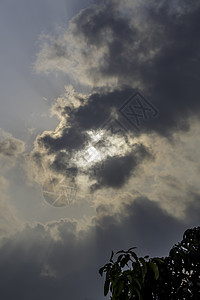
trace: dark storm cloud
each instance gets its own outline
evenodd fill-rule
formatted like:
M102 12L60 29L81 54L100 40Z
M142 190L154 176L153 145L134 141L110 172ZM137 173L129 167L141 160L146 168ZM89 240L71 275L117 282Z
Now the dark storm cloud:
M150 64L145 67L143 65L143 75L144 83L151 88L150 89L151 97L155 100L155 104L159 105L160 113L157 120L152 125L152 129L155 129L159 132L165 134L167 130L171 128L175 130L179 129L186 130L188 129L187 118L192 114L199 113L200 104L199 99L200 95L199 90L200 77L199 76L200 58L199 54L200 46L199 32L200 28L199 20L200 6L198 9L190 13L184 15L178 18L168 17L167 10L163 9L158 13L151 11L150 15L156 23L161 25L164 29L163 33L165 34L165 44L153 60L152 67Z
M83 172L82 168L73 158L75 154L82 150L91 143L100 153L108 152L109 148L113 145L112 139L119 136L129 148L124 153L110 154L103 161L105 168L99 173L94 174L93 170L98 167L98 163L89 170L88 174L91 178L96 180L97 184L92 187L92 190L104 187L120 188L127 182L131 175L132 170L138 168L143 159L151 156L148 150L142 144L134 145L134 149L132 149L133 145L129 145L126 129L119 125L123 118L119 113L118 109L124 102L134 91L132 88L127 87L122 90L118 89L108 92L102 91L88 96L87 101L78 107L68 106L54 106L55 111L59 112L61 122L55 132L45 132L37 138L37 148L32 157L39 166L42 160L51 156L51 162L48 162L48 168L56 172L66 175L72 174L76 177L77 174ZM94 142L89 135L87 131L97 131L102 129L106 130L104 135L98 142ZM132 134L138 135L138 132L133 131ZM45 149L45 152L39 153ZM113 121L110 123L110 118Z
M135 3L128 2L130 6L123 6L121 2L109 1L84 9L71 21L69 41L73 41L79 50L76 57L74 66L80 74L76 79L81 81L82 70L85 70L84 76L89 79L95 79L93 83L94 88L102 80L107 79L108 85L111 78L116 78L120 89L125 84L133 87L140 86L145 94L160 111L159 117L145 125L144 131L155 131L162 135L169 136L171 132L178 130L189 130L188 117L199 112L199 92L200 42L199 35L200 27L199 23L200 5L196 2L189 5L187 0L179 1L169 0L171 1L163 1L158 5L156 1L142 2L139 9L134 9ZM92 65L91 60L96 60L96 64ZM131 13L123 13L129 8ZM68 73L67 67L63 71ZM67 36L65 41L67 46Z
M144 197L139 197L134 202L127 204L122 204L120 212L112 216L111 211L112 207L100 206L97 209L97 221L99 233L100 236L104 234L104 244L109 243L108 249L113 249L109 241L110 237L112 236L115 243L124 248L129 247L130 245L138 247L138 251L142 251L143 254L160 255L159 253L163 253L163 255L167 255L166 248L167 250L168 245L175 243L179 238L178 234L180 234L184 227L184 224L180 221L169 215L166 211L162 210L158 204ZM117 244L117 237L121 240Z
M144 90L150 98L159 109L160 113L158 117L153 121L148 123L146 130L154 130L161 134L167 135L170 130L188 130L187 117L192 113L198 113L200 108L199 101L200 94L199 89L200 79L199 75L200 59L200 41L199 37L200 25L199 21L200 7L194 10L179 16L169 14L169 8L170 4L166 2L158 10L146 7L144 25L149 23L149 27L144 32L140 32L134 21L128 18L123 19L113 11L111 5L99 11L94 10L93 12L85 10L74 20L77 28L77 34L83 35L88 42L98 47L105 43L108 47L108 52L106 53L98 70L102 77L107 76L117 76L119 82L128 82L136 80L142 83ZM106 28L110 29L112 33L111 38L105 41L102 36ZM148 57L151 51L158 51L153 57ZM141 55L148 58L144 60L138 59ZM173 1L169 1L173 6ZM183 1L182 5L187 2Z
M74 27L72 32L76 35L76 34L80 34L86 39L87 43L97 46L101 46L106 33L106 30L109 29L112 35L113 40L110 44L111 48L115 48L111 46L116 46L116 55L122 53L122 55L125 47L128 43L132 43L136 40L137 36L136 37L137 32L132 28L130 26L126 19L122 17L118 14L114 12L113 7L110 2L106 4L108 5L95 6L87 8L81 11L79 15L73 19L73 23ZM82 52L86 55L88 53Z
M79 167L72 165L68 166L70 155L84 148L91 140L87 134L87 130L98 130L109 118L114 116L118 121L123 123L129 134L137 136L143 133L155 132L170 139L174 131L189 131L189 117L199 114L200 103L199 99L200 95L199 91L200 81L199 73L200 63L200 41L199 37L200 25L199 20L200 8L199 4L189 6L186 0L180 1L162 1L158 6L156 1L143 2L134 10L135 3L126 0L123 8L122 2L106 1L97 5L93 5L81 11L70 23L68 30L64 35L54 39L57 49L67 49L58 53L59 63L56 59L55 47L52 48L54 59L50 59L51 49L51 44L46 43L38 57L36 67L43 66L41 70L56 68L68 73L72 72L78 81L94 88L91 94L84 96L79 107L67 104L61 107L56 106L62 120L58 136L53 132L44 134L38 138L38 148L45 147L48 155L53 153L56 157L51 167L60 172L66 167ZM151 118L142 124L138 131L125 121L119 109L137 88L141 89L148 100L156 109L158 113L155 118ZM127 181L131 173L129 165L133 167L134 163L131 161L127 152L123 158L110 158L106 168L101 171L100 177L97 181L97 186L110 186L115 187L120 186ZM115 176L109 180L105 179L114 173L115 167L123 165L121 174L118 179L114 180ZM56 154L61 151L67 151L66 157L62 154ZM127 173L123 172L125 164L127 169ZM66 60L66 51L69 55Z
M77 168L75 167L70 167L69 164L70 155L65 154L67 153L62 152L58 152L55 156L54 161L50 164L50 168L54 170L59 173L65 173L63 174L71 173L75 175L76 175L77 171Z
M148 159L152 158L150 152L142 145L136 145L135 150L131 153L124 156L114 156L107 159L102 165L96 166L92 169L91 178L95 178L96 176L97 183L92 186L91 188L93 191L102 187L112 187L118 189L122 187L126 183L138 166L142 163L144 159L148 158Z
M52 135L48 133L43 135L42 137L38 138L38 144L45 147L50 153L53 153L64 149L70 151L80 149L84 144L86 140L86 136L87 134L82 131L79 127L77 128L74 126L70 128L63 128L59 137L55 137L51 136Z
M64 221L53 225L49 225L49 229L57 225L61 239L56 241L51 236L49 230L45 229L43 225L38 225L34 228L27 227L24 231L9 239L4 240L4 244L0 250L1 297L7 299L28 299L32 300L36 299L40 300L45 299L100 299L102 298L101 285L99 284L101 281L98 275L98 267L97 254L95 251L95 245L92 239L92 235L84 236L85 240L76 238L76 223Z
M111 117L112 113L116 113L119 115L116 117L120 118L120 115L118 114L118 110L129 96L134 93L134 89L129 87L125 87L122 89L116 89L112 91L108 92L103 90L95 93L95 92L89 95L87 103L85 105L81 106L74 111L75 112L71 111L71 116L69 116L69 122L77 124L79 124L80 128L86 130L90 130L94 129L95 130L100 129L107 120Z
M90 45L92 45L100 49L104 46L108 47L108 51L106 52L96 70L92 69L88 70L89 76L93 76L98 71L102 76L106 76L108 78L111 76L128 78L130 75L136 79L138 74L138 65L137 61L139 52L142 50L143 53L147 51L146 46L144 49L144 37L139 36L139 32L137 28L131 25L129 18L123 17L115 11L114 7L108 1L106 5L94 6L84 10L76 17L72 20L72 32L76 39L77 34L80 37ZM88 59L87 50L82 49L83 58ZM134 70L131 68L134 67Z
M44 226L39 224L34 227L27 226L22 232L16 234L9 238L4 239L0 249L0 283L1 297L4 299L21 299L40 300L47 299L51 300L60 299L91 299L100 300L103 296L103 281L98 273L98 269L108 261L112 249L116 251L122 248L126 249L132 246L138 246L137 254L142 255L148 255L157 256L167 255L172 245L180 240L185 229L187 229L185 223L181 222L169 215L159 207L157 203L151 201L146 198L140 197L131 203L122 205L119 213L113 213L112 206L104 206L102 205L97 208L97 217L93 219L93 224L86 230L78 231L76 222L64 220ZM195 226L192 217L188 221L187 226Z

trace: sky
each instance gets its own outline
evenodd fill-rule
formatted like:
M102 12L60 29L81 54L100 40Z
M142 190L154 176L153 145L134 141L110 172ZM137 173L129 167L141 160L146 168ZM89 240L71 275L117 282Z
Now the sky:
M173 245L181 240L185 230L199 225L200 217L200 163L199 159L200 141L199 133L200 123L199 78L200 56L199 24L200 3L196 1L180 0L104 0L71 1L64 0L8 1L2 0L0 12L1 63L0 82L0 260L0 290L2 299L57 300L103 300L103 280L97 272L109 259L111 252L136 246L137 255L166 256Z

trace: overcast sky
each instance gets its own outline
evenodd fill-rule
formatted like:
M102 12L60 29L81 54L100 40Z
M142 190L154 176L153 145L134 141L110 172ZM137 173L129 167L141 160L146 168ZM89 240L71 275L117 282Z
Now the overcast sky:
M138 255L165 256L173 245L182 239L184 230L200 225L200 163L199 159L200 141L199 131L200 127L200 78L199 74L200 60L199 18L200 6L199 1L177 0L126 0L94 1L62 0L10 1L2 0L0 12L1 63L0 82L0 275L0 293L2 299L55 300L103 300L103 280L97 270L108 261L112 250L116 251L136 246Z

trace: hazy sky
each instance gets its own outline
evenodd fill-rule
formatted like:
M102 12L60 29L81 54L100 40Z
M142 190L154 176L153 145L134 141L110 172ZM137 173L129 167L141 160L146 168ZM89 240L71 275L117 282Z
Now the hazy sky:
M173 244L181 240L183 232L188 228L199 225L200 205L200 195L199 178L200 174L199 155L200 146L199 127L200 100L199 95L200 79L199 75L200 59L199 21L200 3L183 0L151 0L69 1L65 0L9 1L2 0L0 12L1 63L0 82L0 232L0 287L2 299L98 300L103 299L103 281L97 270L108 261L111 252L137 246L139 255L166 256Z

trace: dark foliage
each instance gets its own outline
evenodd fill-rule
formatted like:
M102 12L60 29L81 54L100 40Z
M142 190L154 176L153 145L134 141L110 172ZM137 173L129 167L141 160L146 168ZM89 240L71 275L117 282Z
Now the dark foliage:
M183 240L179 243L173 246L169 253L169 256L160 258L138 257L133 250L135 247L131 248L127 251L117 251L118 257L116 261L113 261L114 252L112 254L109 263L103 266L99 271L102 277L104 271L106 275L104 287L104 295L106 296L110 290L110 300L127 300L131 299L146 300L175 300L186 300L191 299L196 300L200 300L200 227L195 228L186 230L183 236Z

